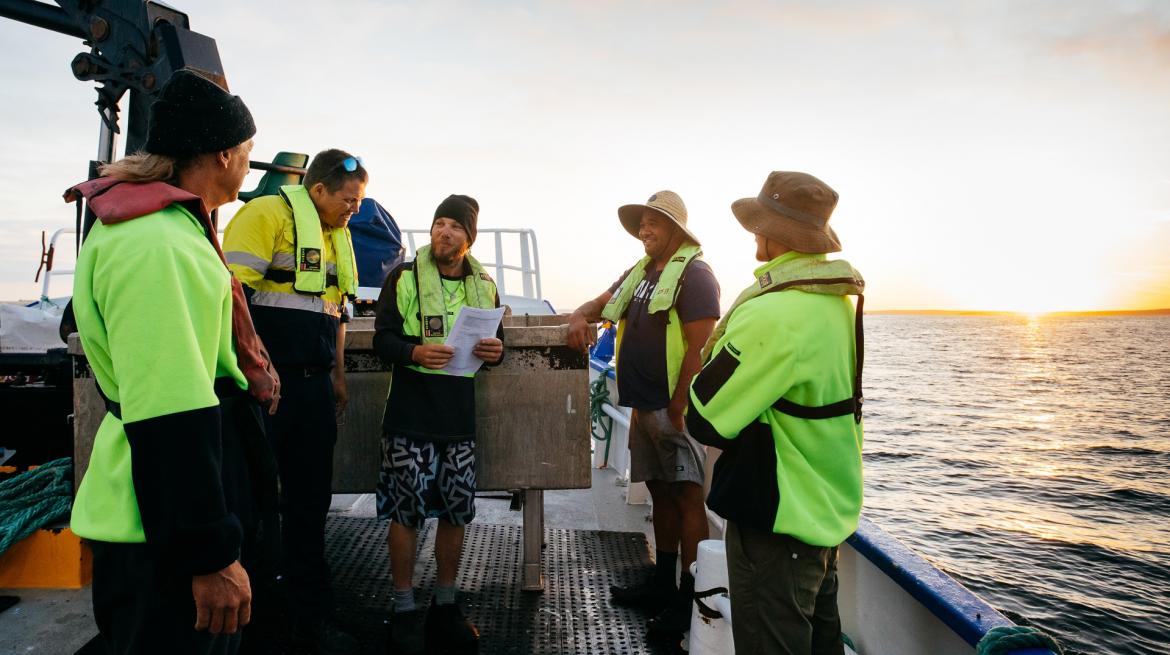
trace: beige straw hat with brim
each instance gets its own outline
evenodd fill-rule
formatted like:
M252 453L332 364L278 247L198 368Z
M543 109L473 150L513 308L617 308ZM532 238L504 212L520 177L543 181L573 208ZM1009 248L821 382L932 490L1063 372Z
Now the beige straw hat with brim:
M618 210L619 219L626 230L635 238L639 238L639 226L643 212L647 208L655 210L663 214L670 219L697 245L701 245L697 237L686 228L687 214L686 208L681 198L678 194L668 190L663 190L652 195L645 204L633 204L621 206Z
M744 228L753 233L767 237L797 252L816 254L838 252L842 248L836 233L827 224L838 200L838 194L824 182L808 174L796 172L771 172L757 197L737 200L731 206L732 212Z

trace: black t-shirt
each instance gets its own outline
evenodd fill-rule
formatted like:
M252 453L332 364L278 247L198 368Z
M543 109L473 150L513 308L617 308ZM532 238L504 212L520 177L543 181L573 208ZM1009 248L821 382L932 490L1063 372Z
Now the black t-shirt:
M620 405L646 411L658 410L668 406L673 389L667 389L666 347L666 329L669 312L648 313L648 304L661 275L651 262L622 319L624 323L622 345L618 354L619 368L617 379ZM719 286L709 266L700 259L690 263L684 272L675 306L681 322L685 323L704 318L720 318ZM609 293L615 293L632 268L630 268L610 287Z

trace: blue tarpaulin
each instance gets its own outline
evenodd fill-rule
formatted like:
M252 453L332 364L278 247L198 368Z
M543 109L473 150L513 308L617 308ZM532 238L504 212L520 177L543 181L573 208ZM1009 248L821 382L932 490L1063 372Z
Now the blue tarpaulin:
M351 217L349 224L356 257L359 277L359 286L372 287L381 287L389 273L403 260L401 236L400 230L391 214L375 200L371 198L365 198L362 202L359 211Z

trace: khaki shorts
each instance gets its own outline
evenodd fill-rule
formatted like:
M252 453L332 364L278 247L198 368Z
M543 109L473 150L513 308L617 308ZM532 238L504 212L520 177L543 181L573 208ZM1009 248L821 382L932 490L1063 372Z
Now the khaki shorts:
M629 431L629 448L631 453L630 478L631 482L655 481L678 482L693 482L702 486L704 481L705 449L685 431L677 431L669 421L667 409L648 411L633 409Z

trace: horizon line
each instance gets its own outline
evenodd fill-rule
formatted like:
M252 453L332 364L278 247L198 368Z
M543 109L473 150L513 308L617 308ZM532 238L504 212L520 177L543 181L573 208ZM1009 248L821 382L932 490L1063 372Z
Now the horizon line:
M953 309L892 309L866 310L865 314L878 315L886 314L893 315L957 315L990 316L1020 315L1027 316L1095 316L1118 315L1170 315L1170 307L1164 308L1132 310L1111 309L1107 310L1087 310L1067 311L1061 310L1036 312L1013 310L975 310Z

